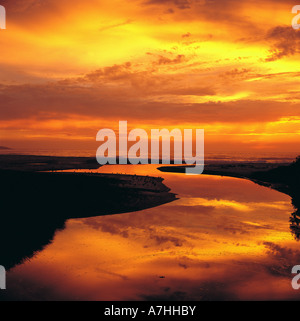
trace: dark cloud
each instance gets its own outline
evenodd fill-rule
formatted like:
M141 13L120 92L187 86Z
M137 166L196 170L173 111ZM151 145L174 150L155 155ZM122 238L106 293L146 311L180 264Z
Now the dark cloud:
M181 63L185 61L185 56L183 55L176 55L178 56L173 59L168 58L163 56L160 56L159 60L157 62L158 65L175 64Z
M126 63L118 65L116 63L115 65L102 68L95 71L87 74L83 77L77 79L78 81L82 81L84 80L94 82L96 82L102 79L113 80L118 80L123 79L128 77L133 73L131 70L131 64L130 62L126 62Z
M221 77L225 77L236 78L236 77L240 78L246 76L251 70L252 69L243 68L241 69L235 68L233 69L228 71L220 75Z
M153 63L154 69L144 70L136 70L131 62L127 62L122 64L116 64L112 66L108 66L94 71L86 74L83 76L73 79L66 79L60 82L62 84L70 84L86 82L99 83L107 81L120 81L124 80L129 82L133 85L136 84L139 86L146 81L149 87L149 82L154 79L153 73L156 71L155 66L166 65L174 65L182 63L188 60L184 55L178 55L174 57L169 58L158 54L157 60ZM158 75L154 77L158 80Z
M266 40L273 42L273 44L270 50L270 55L266 59L266 61L274 61L285 57L294 55L300 53L300 31L295 30L290 26L277 26L268 32L266 36Z
M187 38L191 36L191 33L187 32L187 33L182 35L182 38Z
M165 236L157 234L156 235L154 234L150 235L150 239L155 240L156 245L161 245L166 243L170 243L177 247L181 247L183 245L183 241L180 239L175 237L169 236Z
M191 8L191 1L189 0L149 0L145 2L145 4L150 5L154 4L157 5L172 5L179 9L187 9Z
M286 247L282 247L281 245L276 244L272 242L264 242L263 244L265 245L268 250L268 253L275 257L276 257L281 260L286 260L290 262L292 262L299 259L300 257L300 250L294 250L290 248Z

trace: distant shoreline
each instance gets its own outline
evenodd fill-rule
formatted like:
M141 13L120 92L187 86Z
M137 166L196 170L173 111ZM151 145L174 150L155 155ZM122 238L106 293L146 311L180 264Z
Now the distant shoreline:
M75 157L53 156L24 155L5 154L7 155L0 155L0 169L4 170L27 171L33 172L44 171L66 170L73 169L96 169L100 167L95 158L87 157Z
M212 175L225 176L251 180L257 184L272 188L278 191L282 192L291 196L295 196L294 191L291 193L291 188L286 182L267 179L264 177L264 173L281 168L290 166L292 164L287 162L281 163L255 162L246 161L242 162L232 161L234 162L227 161L225 162L218 161L205 164L203 175ZM0 170L7 170L33 172L48 171L73 170L85 169L89 170L97 169L102 166L98 164L95 158L89 157L76 157L54 156L20 155L15 155L10 154L6 155L0 155ZM157 169L163 172L185 173L185 168L191 165L162 165ZM117 177L118 173L113 176ZM293 185L292 190L295 190Z
M245 162L230 164L232 163L206 164L202 175L223 176L244 179L250 180L259 185L274 189L287 195L292 196L287 185L283 183L279 182L274 182L264 181L261 177L260 179L260 174L282 167L288 166L292 163L267 163ZM162 166L157 169L163 172L185 173L185 169L187 166L184 165L180 166Z
M25 171L43 171L75 169L96 169L100 167L95 157L83 156L51 156L47 155L5 154L0 154L0 169L7 169ZM205 161L205 170L210 169L214 171L223 171L227 172L234 168L234 171L230 174L235 174L236 170L240 171L244 169L248 169L255 168L255 170L267 170L284 165L289 165L291 162L267 162L266 160L256 161L243 161L231 160L233 161L216 159L214 160ZM190 165L173 165L171 160L171 164L167 166L161 165L161 167L169 167L173 169L170 171L177 171L178 168L182 168ZM151 160L149 160L149 164L151 164Z

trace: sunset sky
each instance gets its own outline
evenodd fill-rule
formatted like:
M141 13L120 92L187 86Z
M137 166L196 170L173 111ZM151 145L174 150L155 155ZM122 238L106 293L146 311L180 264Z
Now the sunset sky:
M300 3L288 0L221 0L87 0L0 0L7 12L7 30L0 30L0 145L15 148L71 148L96 150L96 133L103 128L117 128L119 120L127 120L130 128L157 128L205 128L205 150L214 152L231 151L247 151L259 154L268 151L292 152L300 149L300 31L292 29L292 7Z

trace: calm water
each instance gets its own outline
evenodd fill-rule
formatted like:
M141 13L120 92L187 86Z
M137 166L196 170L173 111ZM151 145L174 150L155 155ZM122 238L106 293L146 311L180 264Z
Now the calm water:
M293 290L291 286L291 267L300 263L300 248L290 229L289 217L293 211L289 197L276 191L257 185L250 181L233 178L206 176L187 176L183 174L157 172L154 165L123 165L102 167L99 172L111 172L145 174L165 177L165 183L180 199L165 205L137 212L107 216L68 220L64 230L57 231L53 240L46 248L24 263L15 267L8 272L6 295L16 299L37 300L203 300L300 299L300 291Z

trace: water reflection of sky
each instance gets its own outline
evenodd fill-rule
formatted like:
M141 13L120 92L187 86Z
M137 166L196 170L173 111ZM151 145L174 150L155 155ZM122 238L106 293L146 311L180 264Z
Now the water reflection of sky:
M300 293L291 288L291 267L300 263L300 250L289 229L289 217L293 210L288 196L245 180L224 177L198 176L188 176L183 174L161 173L156 171L154 175L165 177L165 183L180 199L169 204L138 212L117 215L68 220L65 229L57 232L53 242L29 261L11 270L8 274L8 291L20 299L47 300L178 300L287 299L300 298ZM154 166L102 167L99 171L106 172L132 173L153 175Z

